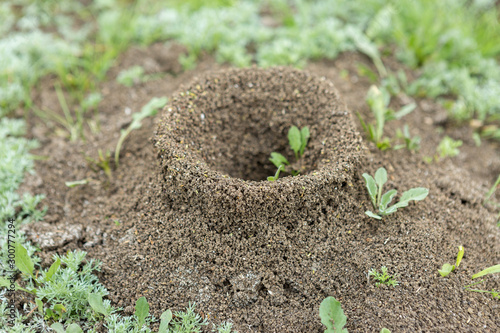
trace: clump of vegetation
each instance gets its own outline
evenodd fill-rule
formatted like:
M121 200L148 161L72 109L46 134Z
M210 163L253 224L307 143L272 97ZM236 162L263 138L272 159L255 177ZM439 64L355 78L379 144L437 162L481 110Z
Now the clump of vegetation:
M382 195L382 190L384 185L387 181L387 172L385 168L379 168L375 174L375 179L367 173L363 174L373 207L376 211L376 214L370 211L366 211L365 214L376 219L380 219L384 216L396 212L398 208L407 207L410 201L417 201L424 200L427 196L429 191L425 188L414 188L404 192L401 197L399 202L389 207L388 206L393 199L397 195L397 190L393 189L388 191Z
M144 72L144 68L140 66L133 66L129 68L120 72L117 77L117 82L123 85L128 87L132 87L135 84L142 82L145 78Z
M446 263L442 266L441 270L438 270L439 274L443 277L445 277L447 276L457 268L458 268L460 264L464 254L464 250L463 246L459 246L459 250L457 256L456 263L453 265Z
M306 126L299 130L297 126L292 126L289 130L288 135L289 145L292 151L294 152L296 161L300 159L304 153L306 147L310 136L309 128ZM285 165L290 165L290 163L286 157L281 154L276 152L272 152L269 160L275 165L278 169L274 177L268 177L268 181L273 181L277 180L281 171L285 169ZM290 172L294 177L301 171L295 170L290 170Z
M493 298L498 299L500 300L500 291L499 291L492 289L491 291L485 290L475 289L471 289L471 287L479 284L483 282L484 282L484 280L476 283L470 284L472 285L465 286L465 289L469 291L484 293L488 293L491 294ZM472 276L472 280L489 274L500 273L500 265L495 265L490 267L489 267L477 273Z
M394 147L395 150L399 149L404 148L408 149L411 152L417 152L420 150L420 146L421 138L418 136L413 136L413 138L410 134L409 128L407 124L405 124L402 130L397 128L396 137L404 142L402 143L404 144L399 144Z
M386 150L391 148L390 138L383 137L385 123L390 120L399 119L410 113L416 108L416 104L412 103L404 106L396 112L388 107L390 102L390 95L386 89L380 89L373 85L369 89L367 96L367 102L370 107L370 109L375 117L375 124L371 123L367 124L362 117L359 112L357 114L362 126L368 137L368 140L376 144L377 148L381 150Z
M459 155L460 151L458 148L464 143L460 140L455 140L449 137L450 136L445 136L439 144L437 148L437 151L438 157L442 159L448 157L454 157L458 155Z
M395 280L397 278L397 274L393 275L389 275L387 267L383 266L381 268L381 272L380 274L377 270L373 269L368 272L368 276L372 276L373 278L376 282L376 286L379 287L382 285L385 285L394 287L399 285L399 282Z

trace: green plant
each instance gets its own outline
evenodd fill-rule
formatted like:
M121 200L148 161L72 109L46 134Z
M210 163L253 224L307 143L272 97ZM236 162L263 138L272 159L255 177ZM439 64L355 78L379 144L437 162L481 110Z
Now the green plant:
M485 197L484 204L486 204L494 193L500 184L500 174L495 182L486 194Z
M416 152L420 150L420 146L421 138L418 136L411 137L409 130L408 124L404 124L403 130L397 128L396 137L400 139L405 143L397 145L394 148L395 150L403 148L405 148L412 152Z
M458 268L460 264L464 254L464 250L463 246L459 246L459 250L457 256L456 262L455 265L451 265L447 263L443 264L441 270L438 270L439 274L443 277L445 277L447 276L453 271L457 268Z
M306 147L310 136L309 128L306 126L299 130L297 126L293 126L288 130L288 135L289 145L292 151L294 152L296 160L300 159L304 153ZM285 165L290 165L290 163L286 157L281 154L276 152L272 152L269 160L279 169L274 177L268 177L268 180L276 180L279 175L280 171L286 169L285 168ZM295 170L291 170L290 173L295 177L300 171ZM279 166L282 166L281 170Z
M415 110L416 104L412 103L404 106L396 112L388 107L390 100L390 95L385 88L378 89L375 85L372 85L369 90L367 96L367 102L370 107L371 112L375 115L375 124L367 124L364 120L359 112L357 114L363 129L367 134L368 140L374 142L379 150L385 150L391 148L390 139L386 137L383 138L384 127L386 122L395 119L399 119Z
M477 285L485 281L483 280L464 287L466 290L470 291L483 293L487 293L491 294L493 298L498 299L500 299L500 291L497 291L493 289L491 291L476 289L470 289L470 287ZM500 265L495 265L490 267L489 267L477 273L472 276L472 280L489 274L500 273Z
M420 188L414 188L404 192L401 197L399 202L389 207L388 206L397 193L395 189L390 190L382 195L383 186L387 181L387 173L385 168L379 168L375 174L375 179L367 173L363 174L373 207L376 211L378 210L377 214L370 211L366 211L365 214L376 219L380 219L384 216L396 212L398 208L407 207L410 201L419 201L425 199L428 194L428 189L419 187Z
M158 98L154 97L147 104L142 107L140 112L132 114L133 119L131 123L125 130L121 130L121 134L116 147L115 152L115 164L117 168L119 165L119 161L120 151L124 141L127 137L133 130L138 129L142 127L142 120L148 117L156 115L159 109L165 105L167 101L167 97Z
M267 180L270 181L276 181L279 177L280 172L284 169L284 167L282 163L278 168L274 176L271 176L267 177Z
M381 268L381 272L380 274L377 270L373 269L368 272L368 276L372 276L373 278L376 282L376 286L379 287L383 284L389 286L395 287L395 286L399 285L399 282L395 280L397 278L397 274L393 275L389 275L387 272L387 267L383 266Z
M99 156L97 160L91 158L87 156L85 157L87 161L90 168L95 172L97 172L99 168L100 169L105 173L109 180L113 179L112 178L111 159L111 153L108 149L105 154L103 153L101 149L98 149L98 154ZM72 185L76 185L74 184L69 184ZM75 184L78 185L80 184Z
M454 140L451 138L447 136L445 136L439 144L437 148L437 153L439 158L453 157L457 156L460 152L458 148L463 145L461 140Z
M319 315L321 319L321 323L328 328L323 333L348 333L348 330L344 327L348 318L345 316L340 302L333 297L329 296L322 301L320 305L319 311Z
M140 66L134 66L124 70L123 70L118 74L117 78L117 82L123 85L128 87L132 87L133 85L143 81L145 78L144 72L144 68Z

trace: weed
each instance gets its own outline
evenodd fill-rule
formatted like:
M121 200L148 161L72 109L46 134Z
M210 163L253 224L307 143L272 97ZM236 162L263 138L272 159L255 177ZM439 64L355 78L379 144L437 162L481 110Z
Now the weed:
M117 168L119 165L119 161L120 151L123 144L126 138L133 130L138 129L142 127L142 120L148 117L153 116L157 114L159 108L161 108L165 105L167 101L167 97L158 98L154 97L147 104L142 107L140 112L132 114L133 119L131 123L125 130L121 130L121 134L116 147L115 152L115 164Z
M455 265L451 265L447 263L446 263L442 266L441 270L438 270L439 274L443 277L445 277L447 276L453 271L457 268L458 268L460 264L464 254L464 250L463 246L459 246L459 250L457 256L456 262Z
M399 285L399 282L395 280L397 278L397 274L392 276L387 273L387 267L383 266L381 268L381 272L380 274L377 270L373 269L368 272L368 276L372 276L373 278L376 282L376 286L379 287L382 285L385 285L394 287Z
M87 184L88 182L88 180L86 179L82 180L72 181L65 182L65 185L70 188L78 186Z
M98 154L99 156L97 160L93 159L89 157L85 157L88 163L90 168L93 169L94 172L98 172L99 169L103 170L106 175L110 181L112 179L111 158L111 153L108 149L105 154L103 153L101 149L98 149Z
M289 130L288 135L289 145L292 151L294 152L296 161L300 159L304 153L306 147L310 136L309 128L306 126L299 130L297 126L292 126ZM290 165L290 163L286 157L281 154L276 152L272 152L270 160L278 169L274 177L268 177L268 180L272 181L277 179L281 170L280 169L284 170L286 165ZM296 170L291 170L290 172L294 177L300 172Z
M500 174L497 179L493 185L486 194L485 197L484 203L482 204L486 204L499 186L500 184Z
M145 77L144 72L144 68L140 66L134 66L124 70L123 70L118 74L117 78L117 82L123 85L128 87L132 87L133 85L144 81Z
M466 290L470 291L483 293L487 293L491 294L493 298L498 299L500 299L500 291L497 291L493 289L491 291L475 289L470 289L470 287L477 285L485 281L483 280L464 287ZM496 265L487 268L477 273L472 276L472 280L489 274L500 273L500 265Z
M378 88L373 84L368 91L367 102L371 110L375 117L375 124L367 124L361 116L359 112L357 114L362 126L368 137L368 140L374 142L379 150L384 150L389 149L391 146L389 137L383 138L384 127L386 122L395 119L399 119L415 110L416 104L412 103L405 106L396 112L393 110L388 108L390 101L390 96L387 90Z
M420 145L421 139L419 136L415 136L411 137L409 130L408 124L404 124L403 130L397 128L396 137L399 139L403 140L403 144L396 145L394 148L395 150L399 149L404 148L408 149L411 152L416 152L420 150Z
M280 172L284 169L284 167L282 163L278 168L274 176L271 176L267 177L267 180L270 181L276 181L279 177Z
M348 333L348 330L344 327L348 318L345 316L340 302L333 297L329 296L321 302L319 310L319 314L321 319L321 323L328 328L323 333Z
M388 206L397 193L395 189L389 191L382 195L382 190L383 186L387 181L387 173L385 168L379 168L375 174L375 179L367 173L362 174L366 182L366 186L371 199L372 204L378 215L370 211L366 211L365 214L376 219L380 219L384 216L396 212L398 208L407 207L410 201L419 201L425 199L427 196L429 191L425 188L414 188L404 192L401 197L399 202L389 207Z
M437 151L438 157L442 159L448 157L453 157L457 156L460 152L458 148L463 145L461 140L454 140L451 138L447 136L445 136L439 144L437 148Z

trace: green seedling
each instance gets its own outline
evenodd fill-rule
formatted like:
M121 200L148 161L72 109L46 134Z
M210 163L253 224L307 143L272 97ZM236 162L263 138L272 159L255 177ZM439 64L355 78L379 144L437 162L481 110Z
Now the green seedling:
M310 136L309 128L306 126L299 130L297 126L292 126L289 130L288 134L288 138L290 147L295 155L296 160L300 159L304 153L306 147ZM285 165L290 165L290 163L286 157L281 154L276 152L272 152L270 160L278 169L283 166L282 171ZM292 176L295 176L300 172L295 170L291 171ZM276 174L279 175L279 169ZM269 181L272 177L268 177ZM276 180L277 178L273 179Z
M143 106L140 112L133 114L133 119L131 123L125 130L121 130L121 134L116 147L115 154L115 164L117 168L119 164L120 151L124 141L127 137L133 130L138 129L142 127L142 120L148 117L156 115L159 109L165 105L167 101L167 97L158 98L154 97L147 104Z
M279 166L274 176L271 176L267 177L267 180L270 181L276 181L279 177L280 172L284 169L284 166L283 165L279 165Z
M491 294L494 299L500 299L500 291L497 291L493 289L490 291L486 290L474 289L469 288L476 285L477 285L485 281L483 280L481 281L480 281L464 287L466 290L470 291L483 293L487 293ZM477 273L472 276L472 280L489 274L500 273L500 265L495 265L481 271Z
M439 158L453 157L458 156L460 152L458 148L463 145L461 140L454 140L451 138L447 136L445 136L440 143L437 148L438 159Z
M490 188L485 197L484 204L486 204L499 186L500 184L500 174L497 179L491 188Z
M77 186L84 185L88 183L88 180L86 179L82 180L72 181L65 182L65 185L70 188L76 187Z
M95 172L98 172L99 169L103 170L106 175L110 181L112 179L111 158L111 153L108 149L105 155L100 148L99 150L98 148L98 154L99 156L97 160L95 160L89 157L85 157L88 163L90 168Z
M387 267L383 266L381 268L381 272L380 274L377 270L373 269L368 272L368 276L372 276L373 278L376 282L376 286L379 287L383 284L389 286L395 287L395 286L399 285L399 282L394 279L397 277L397 274L393 275L389 275L387 272Z
M62 324L57 322L58 323L55 323L50 326L55 332L60 333L83 333L83 331L79 325L75 323L69 324L66 330L65 330L63 325Z
M345 316L340 302L333 297L329 296L321 302L319 310L319 315L321 319L321 323L328 328L323 333L348 333L348 330L344 326L346 325L347 317Z
M382 195L383 186L387 181L387 173L385 168L379 168L375 174L375 179L367 173L363 174L373 207L378 212L374 213L370 211L366 211L365 214L376 219L380 219L384 216L396 212L398 208L407 207L410 201L419 201L425 199L427 196L429 191L425 188L414 188L404 192L401 197L399 202L389 207L388 206L397 193L395 189L389 191Z
M382 328L380 332L381 333L391 333L391 331L390 330L386 328Z
M132 87L133 85L144 81L145 77L144 72L144 68L140 66L133 66L125 70L122 70L118 75L116 81L121 84L128 87Z
M368 140L374 142L379 150L386 150L391 148L390 139L386 137L383 139L383 134L385 123L390 120L399 119L410 113L416 108L416 104L412 103L404 106L396 112L393 110L388 108L390 101L390 95L385 88L378 89L375 85L372 85L369 90L367 96L367 102L371 110L375 117L375 124L367 124L362 117L359 112L357 114L363 129L367 134Z
M457 268L458 268L460 264L464 254L464 250L463 246L459 246L459 250L457 256L456 262L455 265L451 265L447 263L446 263L442 266L441 270L438 270L439 274L443 277L445 277L447 276L453 271Z
M396 145L394 148L396 150L403 148L405 148L412 152L416 152L420 150L420 146L421 138L418 136L411 137L409 130L408 124L404 124L403 130L399 129L397 129L396 133L396 137L399 139L403 140L403 144Z

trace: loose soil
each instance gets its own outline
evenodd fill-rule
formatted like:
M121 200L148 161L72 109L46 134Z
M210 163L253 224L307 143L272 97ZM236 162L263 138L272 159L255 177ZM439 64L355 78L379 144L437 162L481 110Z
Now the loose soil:
M395 332L498 332L500 328L500 303L489 295L463 290L474 273L500 262L500 233L493 204L483 205L484 195L500 172L499 143L485 141L478 149L474 144L470 127L454 125L440 105L428 100L419 100L417 109L401 121L387 123L386 134L393 138L396 130L408 122L412 135L422 136L422 151L413 154L404 149L381 152L365 140L354 111L371 121L365 98L370 79L358 75L357 64L371 65L365 57L352 53L343 54L336 60L311 63L304 72L285 68L233 70L217 64L207 55L194 71L182 72L176 59L183 49L176 45L156 45L145 49L133 48L121 57L100 88L104 98L99 107L101 132L83 142L69 143L54 124L46 124L33 116L29 118L30 136L43 143L35 154L49 157L36 162L37 176L29 176L21 191L46 194L49 209L44 221L25 228L33 241L40 244L44 266L51 264L50 255L81 248L103 263L100 279L110 292L109 299L130 314L138 297L146 296L156 317L165 309L182 310L192 301L199 312L216 324L229 319L239 332L323 332L317 310L324 297L333 296L342 303L350 332L378 332L384 326ZM382 165L389 173L388 187L401 191L420 186L430 188L429 197L377 222L364 214L370 203L361 173L373 174ZM92 167L87 158L97 159L99 149L113 153L121 130L131 122L133 113L154 96L169 96L169 103L155 119L149 119L125 141L118 169L113 169L112 178ZM311 127L311 138L302 162L292 166L302 172L297 178L284 174L277 183L264 180L275 172L274 166L266 159L274 150L294 161L293 153L287 148L287 130L292 125ZM163 73L164 77L127 88L115 83L118 72L132 65L143 65L150 74ZM465 142L458 157L427 164L421 158L434 154L436 146L445 134ZM60 111L51 78L46 78L32 96L38 106ZM398 273L399 287L376 287L366 272L386 266L391 274ZM462 265L445 279L436 272L445 262L453 263L460 244L466 248ZM500 290L499 274L488 277L480 288ZM89 178L89 184L68 189L63 182ZM410 97L398 96L390 104L396 108L411 101ZM388 67L410 72L391 59L384 60Z

